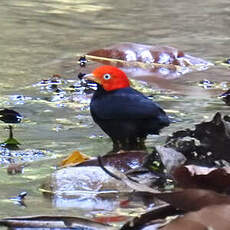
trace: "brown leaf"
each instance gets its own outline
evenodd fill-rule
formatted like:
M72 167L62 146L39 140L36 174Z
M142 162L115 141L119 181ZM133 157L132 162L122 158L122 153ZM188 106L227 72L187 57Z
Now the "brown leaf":
M189 165L187 166L183 166L179 167L174 170L173 175L175 179L178 184L178 186L185 188L199 188L213 190L219 192L229 192L230 190L230 179L229 168L212 168L202 167L193 165Z
M127 152L123 152L116 154L105 155L101 157L102 162L104 166L110 166L115 168L123 172L125 172L131 169L137 168L142 166L146 156L147 156L148 153L147 152L139 151L125 151ZM91 159L80 164L77 166L99 166L98 160L95 158L93 159Z
M153 208L152 210L143 214L139 216L134 218L123 225L120 230L129 230L144 229L146 225L147 225L154 220L157 220L165 218L169 215L174 215L176 212L176 210L171 206L167 204L163 204ZM157 228L152 228L155 229Z
M152 194L156 197L164 201L169 203L155 208L148 212L143 214L139 217L137 217L132 220L127 222L121 229L123 230L127 230L146 229L151 229L151 224L157 220L162 219L168 216L172 216L180 214L184 212L191 212L182 217L178 218L166 226L159 229L170 230L181 230L186 228L191 230L195 229L202 230L206 229L208 230L208 226L216 226L221 227L220 223L223 221L224 225L229 224L230 198L229 196L219 194L211 191L198 189L186 189L181 191L176 192L164 193ZM214 221L215 220L211 221L211 219L215 219L215 213L224 213L223 218L222 217L218 220ZM210 222L214 225L209 225ZM216 229L223 229L221 228L213 228Z
M173 229L181 230L185 228L188 229L197 229L201 230L206 229L225 230L229 230L230 222L230 204L226 205L222 204L223 205L217 205L206 207L200 210L195 212L191 212L182 217L179 218L173 221L169 224L163 228L160 229L162 230L175 230ZM187 227L188 222L190 228Z
M223 204L230 204L230 197L226 195L220 194L212 191L199 189L185 189L180 191L167 193L155 194L154 195L158 198L170 204L174 207L185 211L191 211L198 210L204 207L212 205Z
M186 230L209 230L206 226L198 222L181 218L179 218L174 221L173 221L164 227L159 229L160 230L184 230L186 225Z

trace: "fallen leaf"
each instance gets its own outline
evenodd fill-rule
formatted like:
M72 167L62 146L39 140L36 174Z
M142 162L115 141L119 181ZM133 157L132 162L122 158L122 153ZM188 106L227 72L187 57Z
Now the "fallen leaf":
M145 185L140 184L133 181L131 181L126 177L120 173L119 176L124 183L135 191L138 192L142 192L149 193L153 196L165 202L166 202L174 207L184 211L189 211L198 210L206 206L214 205L219 204L230 204L230 197L228 196L223 194L217 193L213 191L201 189L183 189L179 191L169 192L164 192L162 193L156 190Z
M212 168L204 167L193 165L189 165L185 166L181 166L175 169L173 173L173 175L175 179L178 184L178 186L185 188L199 188L213 190L219 192L229 192L230 190L230 168Z
M177 210L173 207L168 204L163 204L153 208L152 210L141 215L133 218L134 219L130 220L122 226L120 230L129 230L144 229L154 220L164 219L165 218L170 215L175 215L176 212L177 214ZM155 229L157 228L153 228L151 229Z
M189 220L181 218L179 218L174 221L170 222L169 224L162 228L159 228L159 230L184 230L186 225L186 230L210 230L206 226L196 221Z
M166 226L162 228L159 229L164 230L183 230L186 226L186 230L189 229L194 230L192 229L204 230L212 229L219 230L229 230L230 222L229 218L230 216L230 204L226 205L222 204L223 205L216 205L205 207L198 211L194 212L190 212L186 214L182 217L180 217L174 220Z
M84 154L83 154L78 151L75 151L68 156L68 157L61 161L60 165L63 166L69 166L75 164L79 164L85 161L90 159L89 157Z
M141 151L126 151L116 154L112 154L101 156L101 159L104 166L110 166L115 168L123 172L125 172L131 169L137 168L143 166L143 165L145 158L148 154L147 152ZM87 161L83 162L77 166L99 166L99 163L97 158L92 158Z
M212 226L216 230L224 230L227 228L221 228L221 226L229 226L230 201L230 197L226 195L219 194L212 191L197 189L186 189L176 192L164 193L160 193L156 194L152 193L152 195L168 203L169 204L163 204L159 206L154 208L150 211L143 214L138 217L136 217L124 224L121 230L151 229L156 229L156 225L160 226L164 224L164 227L158 229L169 230L179 230L188 229L204 230L208 230L208 226ZM171 216L180 215L185 213L183 212L190 212L183 217L180 217L165 226L165 222L164 218ZM214 219L220 215L220 218L216 220ZM221 217L222 213L224 213L223 217ZM221 225L223 220L224 225ZM219 215L214 216L218 213Z
M190 211L198 210L204 207L213 205L224 204L230 204L230 197L226 195L214 192L214 191L199 189L182 189L184 190L174 192L164 193L154 194L154 196L170 204L174 207L187 212Z
M216 160L225 160L230 162L230 156L229 152L230 144L230 117L226 116L222 117L218 111L211 121L203 122L195 125L195 129L193 130L188 129L184 130L180 130L172 134L168 139L165 145L174 149L182 153L187 159L187 161L196 161L205 163L213 166L216 165Z

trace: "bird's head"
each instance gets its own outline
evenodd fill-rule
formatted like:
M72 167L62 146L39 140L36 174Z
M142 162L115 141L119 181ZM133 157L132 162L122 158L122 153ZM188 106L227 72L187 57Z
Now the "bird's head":
M107 65L105 66L101 66L93 70L94 71L90 74L88 74L84 75L84 79L86 79L94 82L100 85L105 89L103 90L109 91L116 90L122 88L129 87L130 85L130 83L126 75L123 71L116 67Z

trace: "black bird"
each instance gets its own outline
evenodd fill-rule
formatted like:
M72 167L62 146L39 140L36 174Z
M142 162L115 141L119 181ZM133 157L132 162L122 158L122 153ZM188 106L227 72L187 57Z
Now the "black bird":
M113 151L126 150L145 149L144 140L148 134L159 134L159 132L163 127L168 126L170 122L168 117L162 108L157 104L141 93L130 87L129 81L125 73L116 67L110 66L102 66L97 68L90 74L85 75L84 79L95 82L99 85L91 100L90 107L91 114L94 120L101 128L113 141Z

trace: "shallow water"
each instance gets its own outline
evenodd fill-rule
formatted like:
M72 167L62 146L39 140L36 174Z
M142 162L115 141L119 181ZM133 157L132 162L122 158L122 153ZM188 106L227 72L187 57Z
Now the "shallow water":
M0 106L6 108L12 108L24 115L24 120L22 124L15 125L15 136L22 145L21 149L39 149L48 151L47 156L27 166L22 175L11 176L7 175L5 166L0 169L0 217L42 214L53 214L80 215L85 214L84 210L74 209L55 209L50 201L44 198L38 190L39 186L52 171L62 157L77 149L89 155L96 155L110 151L111 143L101 130L94 125L90 117L88 107L89 99L83 96L81 101L73 102L59 100L50 93L40 91L40 87L33 85L57 73L67 79L75 79L80 68L77 64L77 56L98 48L121 42L131 42L174 46L192 55L204 58L210 61L218 60L224 57L229 57L230 49L229 42L230 8L227 0L193 1L179 1L171 0L166 3L153 0L143 1L104 0L99 2L95 0L49 0L45 1L25 0L1 0L0 5L0 77ZM197 85L200 80L207 78L219 82L228 80L230 73L228 69L218 69L189 74L183 78L174 82L187 93L186 97L180 95L181 92L175 94L171 93L165 98L162 92L154 97L165 108L169 110L170 115L180 121L163 130L161 137L150 137L147 142L149 149L156 143L162 143L164 138L167 134L180 128L190 127L201 120L211 118L216 111L227 113L229 109L222 101L217 98L218 92L208 92ZM19 206L8 199L23 191L28 191L28 197L26 201L27 208ZM8 134L5 124L1 124L0 133L2 141L6 139Z

